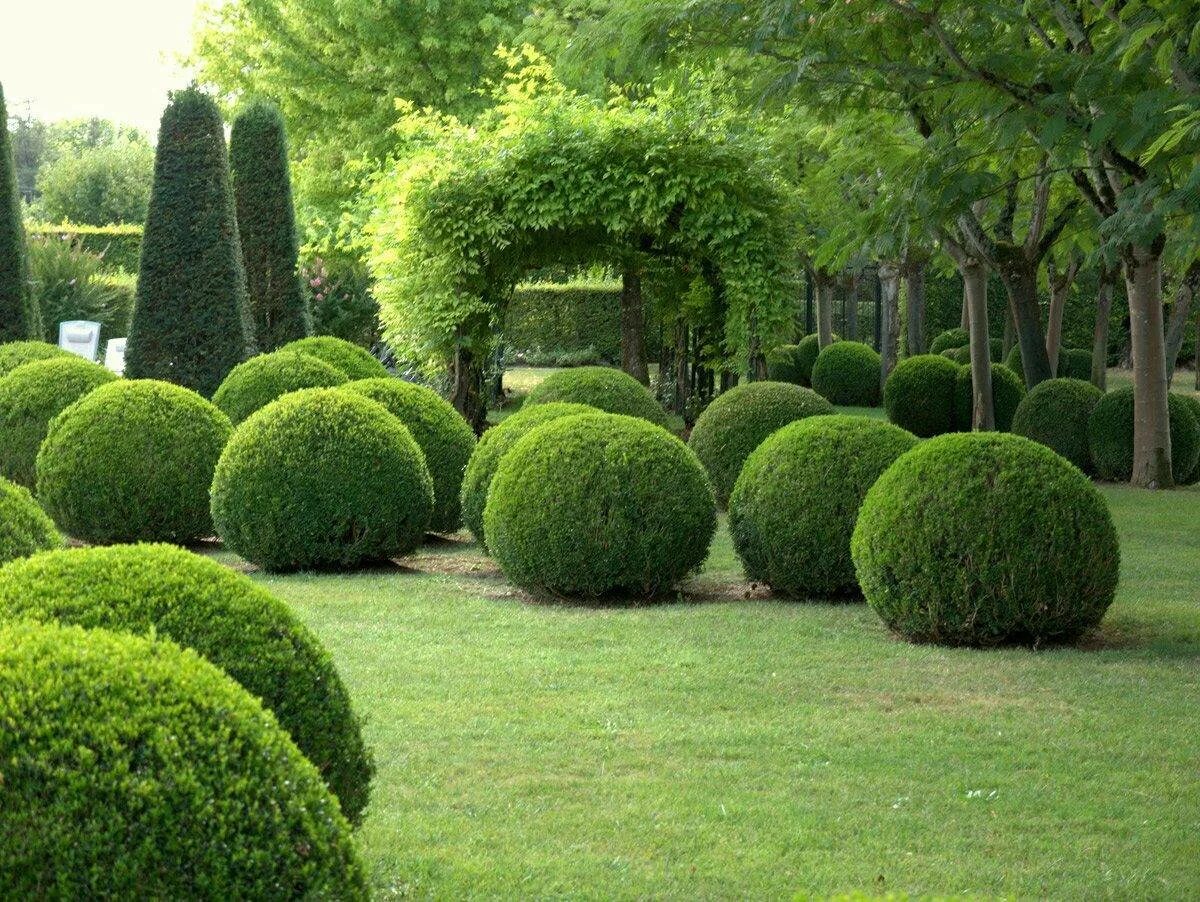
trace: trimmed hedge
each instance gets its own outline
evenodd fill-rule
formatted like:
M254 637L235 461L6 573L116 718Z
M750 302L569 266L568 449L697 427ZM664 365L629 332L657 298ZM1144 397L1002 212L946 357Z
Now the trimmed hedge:
M687 446L664 430L635 417L596 413L563 417L540 426L523 436L499 463L485 507L485 527L489 548L510 580L527 590L571 597L623 595L651 598L669 589L704 562L716 524L715 502L702 466Z
M255 356L235 367L224 380L213 396L213 403L226 413L234 425L239 424L253 413L285 394L303 389L344 385L348 380L341 370L310 354L291 351L278 351L273 353Z
M799 384L805 387L811 387L812 370L821 350L819 343L819 335L815 333L806 336L800 340L796 346L795 359ZM841 339L836 334L831 337L834 343Z
M208 499L215 464L233 428L225 414L190 389L154 380L115 380L97 388L67 408L52 421L36 462L36 492L55 522L70 535L95 545L156 540L184 544L213 535Z
M65 542L53 523L26 488L0 477L0 564L49 550L61 547Z
M1190 472L1184 473L1177 481L1179 485L1193 485L1200 481L1200 454L1198 454L1197 461ZM1194 395L1184 394L1179 394L1175 396L1181 399L1192 412L1199 426L1200 424L1200 399Z
M621 370L603 367L581 367L553 373L532 389L525 402L525 407L553 402L561 402L585 404L605 412L638 417L665 428L668 424L667 414L646 387Z
M715 398L699 417L688 442L707 472L719 504L724 506L728 501L744 462L767 437L789 423L812 416L835 413L832 404L810 389L780 382L754 382L738 385Z
M1018 406L1012 422L1012 432L1038 442L1052 449L1086 473L1091 473L1093 469L1088 442L1088 422L1103 393L1089 382L1070 378L1056 378L1040 383L1025 396Z
M1020 377L1002 364L991 365L993 411L996 431L1009 432L1016 410L1025 395L1025 387ZM957 430L967 432L971 431L973 418L973 401L972 370L970 366L959 367L956 379L955 418Z
M71 223L50 224L39 223L28 226L28 233L30 237L67 241L75 248L100 257L108 270L120 270L128 274L136 274L138 269L144 227L136 224L113 224L102 226L94 226Z
M621 359L620 334L620 308L621 286L619 282L533 283L516 287L505 311L504 324L504 340L513 356L527 357L541 353L563 354L591 349L602 360L618 364ZM655 357L658 350L654 343L659 331L647 322L648 356Z
M300 339L283 346L282 350L299 352L315 356L339 370L350 380L357 380L389 377L390 374L384 365L367 350L346 340L326 335L319 335Z
M421 450L406 427L378 403L346 390L317 388L291 393L261 409L239 426L221 455L212 482L212 516L218 532L229 549L269 571L352 567L405 554L419 546L433 511L433 485Z
M1088 445L1097 477L1102 480L1114 482L1127 482L1132 478L1134 451L1134 394L1131 386L1109 392L1096 404L1088 423ZM1170 434L1172 449L1172 470L1176 483L1181 483L1190 476L1200 454L1200 427L1189 405L1178 394L1172 393L1168 397Z
M1075 379L1085 381L1090 381L1092 364L1092 351L1082 349L1060 348L1057 366L1057 377ZM1011 369L1025 382L1023 364L1019 344L1015 344L1005 359L1005 365Z
M48 343L40 341L17 341L0 344L0 377L4 377L19 367L35 361L73 356L70 352Z
M970 338L968 330L959 327L955 327L942 332L934 337L929 346L929 354L940 354L944 351L956 348L969 346Z
M772 381L789 383L799 385L804 385L804 372L801 366L800 348L798 343L778 346L766 354L766 360L768 371L768 378ZM808 368L808 377L811 378L811 363Z
M850 551L850 540L863 498L880 475L898 458L917 444L917 438L899 427L860 416L836 415L813 417L787 425L766 439L748 459L737 481L729 505L729 531L748 578L769 584L774 591L795 598L840 596L857 592L857 583Z
M871 407L879 406L881 391L881 359L879 354L866 344L850 341L839 341L822 350L812 368L811 379L813 389L835 405Z
M865 497L852 538L852 554L865 598L891 629L908 639L952 645L990 646L1004 643L1070 640L1098 624L1114 598L1119 572L1118 538L1104 497L1078 469L1046 447L1022 437L992 433L946 435L930 439L903 456L884 473Z
M368 898L368 884L348 824L319 775L262 705L215 666L172 643L101 630L22 623L0 630L0 759L5 765L0 788L0 873L5 875L5 892L16 898Z
M953 431L956 427L955 406L959 365L941 355L925 354L902 359L889 375L884 386L883 402L889 421L919 437L925 438Z

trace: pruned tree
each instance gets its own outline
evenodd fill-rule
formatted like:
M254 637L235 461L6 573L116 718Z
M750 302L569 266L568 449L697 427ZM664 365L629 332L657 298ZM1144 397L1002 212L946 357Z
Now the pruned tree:
M2 86L0 86L0 342L37 338L41 336L42 328L39 310L30 290L28 275L27 252L13 154L9 136L7 111Z

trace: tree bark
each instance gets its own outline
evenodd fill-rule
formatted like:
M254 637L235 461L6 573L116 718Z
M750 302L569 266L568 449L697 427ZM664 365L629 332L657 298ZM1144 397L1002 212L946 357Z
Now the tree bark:
M626 263L622 276L621 307L621 337L622 369L644 385L649 385L649 373L647 360L645 314L640 273L633 263Z
M1102 391L1106 391L1109 322L1114 292L1114 281L1117 273L1102 263L1099 275L1099 283L1093 341L1091 380L1092 384Z
M1002 358L1007 359L1008 355L1016 342L1016 338L1015 321L1010 306L1006 305L1005 324L1002 339Z
M900 280L900 269L895 263L885 262L879 266L879 274L882 296L880 337L881 335L881 388L897 362L900 332L899 302Z
M969 330L970 320L970 314L969 301L967 287L964 280L960 317L960 329Z
M1160 239L1150 246L1134 245L1126 249L1124 265L1130 312L1130 328L1134 382L1134 457L1131 484L1154 489L1172 488L1173 483L1162 311L1162 272L1161 263L1162 243Z
M967 258L960 266L964 284L964 291L968 302L973 404L972 427L974 431L991 431L996 427L992 400L991 369L987 309L987 271L981 262L973 258Z
M1195 295L1200 288L1200 261L1194 261L1182 278L1176 292L1167 329L1165 343L1165 359L1167 383L1169 387L1173 379L1179 353L1182 347L1189 322L1190 309Z
M469 349L460 346L456 349L451 366L451 404L460 412L477 434L482 434L486 421L487 409L485 391L485 373L475 356Z
M903 269L907 317L907 349L910 356L925 354L928 349L925 336L926 330L925 276L926 265L924 262L908 263Z
M1041 321L1037 290L1037 274L1038 264L1027 259L1019 248L1002 247L997 249L997 261L1000 267L999 273L1006 290L1016 326L1026 384L1029 389L1052 377L1052 372Z
M818 274L816 288L818 347L823 349L832 343L832 314L834 287L834 281L826 276Z
M675 351L674 355L675 371L675 411L681 415L685 413L690 396L690 384L688 368L688 360L689 332L688 327L683 318L678 318L675 325Z
M853 273L844 282L845 293L844 312L846 339L853 341L858 341L858 290L860 282L859 274Z
M1061 350L1062 326L1066 303L1082 262L1080 257L1073 255L1064 271L1059 271L1052 257L1048 260L1047 266L1051 293L1046 340L1046 347L1048 360L1052 374L1057 377L1057 366Z

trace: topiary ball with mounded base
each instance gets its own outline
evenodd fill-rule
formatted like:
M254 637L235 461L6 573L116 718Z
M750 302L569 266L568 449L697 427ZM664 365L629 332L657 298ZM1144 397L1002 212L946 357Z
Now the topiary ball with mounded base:
M1020 378L1003 364L991 365L993 414L996 431L1009 432L1017 408L1025 395L1025 387ZM971 431L973 422L973 395L972 368L968 365L959 368L956 378L955 415L955 427L961 431Z
M1088 422L1088 445L1097 477L1102 480L1116 482L1127 482L1132 478L1134 454L1134 394L1132 386L1108 392L1096 405ZM1200 455L1200 427L1190 407L1179 395L1172 393L1168 395L1169 424L1172 454L1172 473L1177 484L1190 475Z
M279 349L307 354L317 357L339 370L350 380L355 380L390 377L386 367L368 351L361 347L345 340L331 336L323 335L307 337L293 341Z
M770 435L787 424L810 416L835 413L833 406L814 391L794 385L774 382L754 382L736 386L718 396L699 417L689 439L689 444L707 471L719 504L726 505L745 460Z
M918 442L914 435L892 425L856 415L817 416L787 425L765 440L745 463L729 502L730 535L749 579L767 583L775 592L795 598L844 596L858 592L856 577L849 543L863 498L882 472Z
M208 661L171 643L97 629L20 623L0 628L0 758L5 763L0 788L0 867L6 894L16 898L100 899L368 898L367 880L348 824L316 770L259 701Z
M959 366L966 365L970 365L971 359L971 354L969 346L963 346L946 349L939 353L942 356Z
M776 347L765 355L767 366L768 378L773 381L802 385L802 371L798 344L787 344ZM809 377L811 374L811 363L808 368Z
M835 405L874 407L880 405L881 361L880 355L867 345L858 342L842 341L833 344L822 350L812 369L812 388Z
M492 483L485 510L485 527L489 548L510 581L531 591L569 597L632 596L649 599L670 589L704 562L716 524L715 504L705 472L693 453L678 438L639 418L599 413L563 417L529 431L502 459Z
M36 461L37 495L55 522L69 535L93 544L157 541L185 544L213 535L208 498L215 463L231 433L231 424L223 412L190 389L154 380L117 380L98 387L61 412L52 422Z
M554 372L531 390L524 404L525 408L546 403L559 402L584 404L605 412L638 417L665 428L668 423L665 411L647 388L623 371L605 367L579 367Z
M421 451L408 429L382 406L361 395L341 389L310 389L288 394L258 411L239 426L221 455L211 485L212 514L219 536L232 551L269 571L345 568L401 556L420 545L433 511L433 484Z
M1119 572L1119 541L1105 499L1080 470L1045 446L1021 437L994 433L943 435L926 441L896 460L869 491L860 510L850 548L865 599L889 627L909 640L954 645L988 646L1016 642L1070 641L1098 624L1114 598Z
M1185 486L1193 485L1200 481L1200 454L1198 454L1196 463L1189 472L1184 472L1181 477L1177 479L1177 484ZM1199 426L1200 424L1200 398L1194 395L1186 394L1178 394L1176 395L1192 412Z
M1058 378L1044 381L1035 387L1020 401L1011 424L1013 433L1036 441L1052 449L1086 473L1090 473L1093 469L1088 443L1088 422L1095 407L1103 396L1102 392L1090 383L1077 379Z
M798 379L797 383L805 387L811 387L812 370L821 350L818 333L814 333L805 337L796 345L795 358L795 363ZM831 336L833 344L841 339L836 334Z
M954 409L959 365L941 355L918 355L901 360L887 378L883 392L883 404L889 420L898 426L922 438L954 431L956 423Z
M930 344L929 354L940 354L944 351L951 349L969 346L970 336L967 329L956 327L943 332L934 337Z
M54 524L34 499L27 489L0 477L0 564L44 551L61 547L64 541Z
M234 425L239 424L256 411L287 393L308 388L331 387L345 384L348 380L341 370L313 355L294 351L279 351L272 353L259 355L237 365L225 378L213 396L213 402L228 415Z
M170 545L128 545L103 548L72 549L41 554L0 567L0 621L25 620L164 637L193 650L224 671L271 710L340 801L343 813L353 822L359 821L369 797L373 765L347 692L327 651L287 606L246 577L207 558Z
M76 356L69 352L46 342L30 340L31 341L17 341L0 344L0 377L6 376L14 370L31 362L54 358L63 358Z

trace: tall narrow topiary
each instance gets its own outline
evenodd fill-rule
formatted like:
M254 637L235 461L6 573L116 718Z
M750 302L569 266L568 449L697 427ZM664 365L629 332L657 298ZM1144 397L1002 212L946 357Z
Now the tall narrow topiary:
M284 125L280 112L273 104L257 100L239 113L232 126L230 142L230 166L234 189L238 229L241 240L250 308L259 350L271 351L312 333L312 318L298 274L298 248Z
M29 288L25 240L12 151L7 123L7 113L2 84L0 87L0 343L41 337L42 327L38 308Z
M133 378L151 378L174 382L210 397L231 369L251 355L254 345L222 120L215 102L196 87L173 93L161 121L152 194L144 233L135 308L126 355L126 376Z

